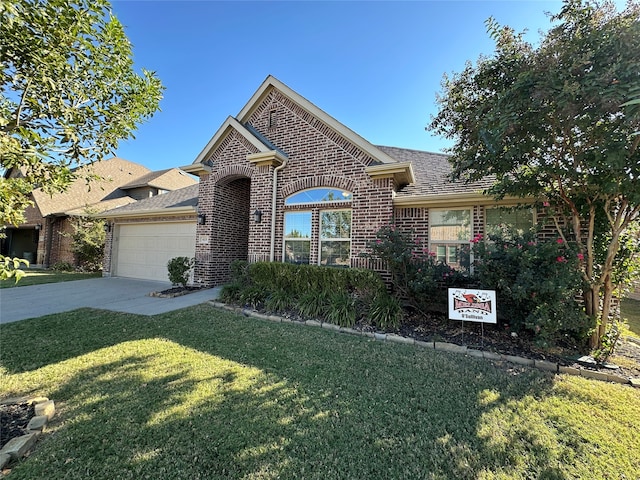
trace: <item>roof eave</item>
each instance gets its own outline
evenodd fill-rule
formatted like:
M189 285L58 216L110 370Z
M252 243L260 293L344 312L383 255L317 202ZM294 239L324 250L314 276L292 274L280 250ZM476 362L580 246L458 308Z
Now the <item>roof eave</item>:
M173 207L145 210L136 210L121 212L116 212L116 211L97 214L93 215L97 218L113 219L122 218L144 218L162 216L171 216L196 215L196 206L190 206L186 207Z
M394 196L393 203L395 207L412 208L426 207L433 208L443 208L475 205L494 206L502 206L522 204L531 204L535 202L534 198L507 197L498 201L492 196L480 192L465 192L463 193L439 194L404 196Z

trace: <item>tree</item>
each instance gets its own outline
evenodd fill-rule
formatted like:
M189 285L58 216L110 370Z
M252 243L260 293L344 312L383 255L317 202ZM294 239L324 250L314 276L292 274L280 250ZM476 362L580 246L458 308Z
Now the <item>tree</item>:
M113 15L107 0L3 0L0 4L0 134L0 166L3 174L0 180L0 227L24 222L24 210L31 204L29 194L37 186L50 193L61 192L77 177L77 167L98 161L114 152L120 140L130 138L139 123L151 117L158 108L164 87L154 73L144 70L140 76L133 70L132 49L121 24ZM10 171L19 172L18 176L5 174Z
M591 340L594 347L599 345L609 318L611 298L614 290L613 275L621 238L640 215L640 114L634 100L640 87L640 5L631 2L619 13L611 3L596 4L579 0L566 0L559 14L550 16L557 24L543 35L539 46L533 46L507 26L499 26L492 18L487 21L488 31L497 43L492 57L481 57L474 66L468 62L463 71L443 78L443 94L438 97L439 110L427 128L455 141L451 149L453 178L473 181L491 174L496 182L487 192L499 198L510 195L543 199L565 212L568 224L556 221L559 235L574 242L578 249L584 286L585 311L598 325ZM606 227L598 238L598 223ZM600 251L595 244L604 245Z

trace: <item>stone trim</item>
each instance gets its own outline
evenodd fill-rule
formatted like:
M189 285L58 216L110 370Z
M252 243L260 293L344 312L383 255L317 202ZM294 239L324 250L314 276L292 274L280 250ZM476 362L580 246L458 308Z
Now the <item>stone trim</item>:
M55 414L55 406L54 402L46 397L15 397L0 401L2 405L22 404L23 403L34 404L35 410L35 415L29 422L27 426L28 433L22 436L11 439L0 451L0 470L11 462L18 460L26 455L36 442L39 436L43 433L48 422Z

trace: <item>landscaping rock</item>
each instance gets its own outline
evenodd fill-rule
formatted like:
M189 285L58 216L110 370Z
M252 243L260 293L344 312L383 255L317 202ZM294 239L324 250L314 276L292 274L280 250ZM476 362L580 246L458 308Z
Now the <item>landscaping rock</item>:
M387 340L390 341L398 343L414 345L415 341L413 338L405 337L399 335L393 334L387 334Z
M630 384L635 388L640 388L640 378L633 378L630 380Z
M479 350L475 349L471 349L467 348L466 354L473 357L478 358L483 358L483 352Z
M45 426L48 421L48 417L45 415L39 415L41 416L36 416L31 419L27 425L27 430L30 430L42 432Z
M314 327L321 327L322 325L323 324L319 321L315 320L306 320L305 323L306 325Z
M41 403L37 403L35 406L35 416L46 416L50 420L54 416L55 412L55 406L53 400L48 400Z
M535 360L534 363L535 367L541 370L549 371L554 372L558 372L558 365L555 363L547 361L541 360Z
M504 354L503 359L504 360L511 362L511 363L526 366L534 366L534 361L535 360L522 357L510 355L505 355Z
M581 376L588 378L599 379L597 380L607 381L608 377L607 373L603 372L596 371L594 370L582 369L581 372Z
M29 449L33 446L37 439L39 432L36 432L18 437L12 439L4 446L0 452L0 454L8 454L13 460L17 460L26 454Z
M11 460L11 456L9 454L1 453L0 454L0 470L2 469L7 465L8 465Z
M573 375L580 376L580 369L579 369L572 367L560 365L559 368L559 372L562 373Z
M456 344L445 342L435 342L433 347L437 350L445 351L453 353L461 353L463 354L467 352L467 346L461 346Z
M493 353L494 352L483 351L483 358L496 361L500 361L502 358L503 357L499 354Z
M340 331L341 329L342 328L338 325L333 324L328 322L323 322L321 326L323 328L336 331Z
M428 342L417 340L415 341L415 345L425 348L429 348L433 349L434 347L434 342Z
M375 340L380 341L386 341L387 337L387 334L383 333L375 332L374 335Z
M628 378L623 377L619 375L611 374L607 374L607 380L610 382L618 383L623 384L629 384L630 382Z

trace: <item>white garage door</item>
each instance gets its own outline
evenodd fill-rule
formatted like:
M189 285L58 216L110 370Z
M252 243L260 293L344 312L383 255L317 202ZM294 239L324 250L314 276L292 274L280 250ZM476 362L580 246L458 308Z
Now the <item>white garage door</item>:
M119 232L116 232L116 244L114 249L116 253L116 276L163 281L168 281L167 262L172 258L179 256L193 257L195 252L196 226L195 222L132 224L119 225Z

